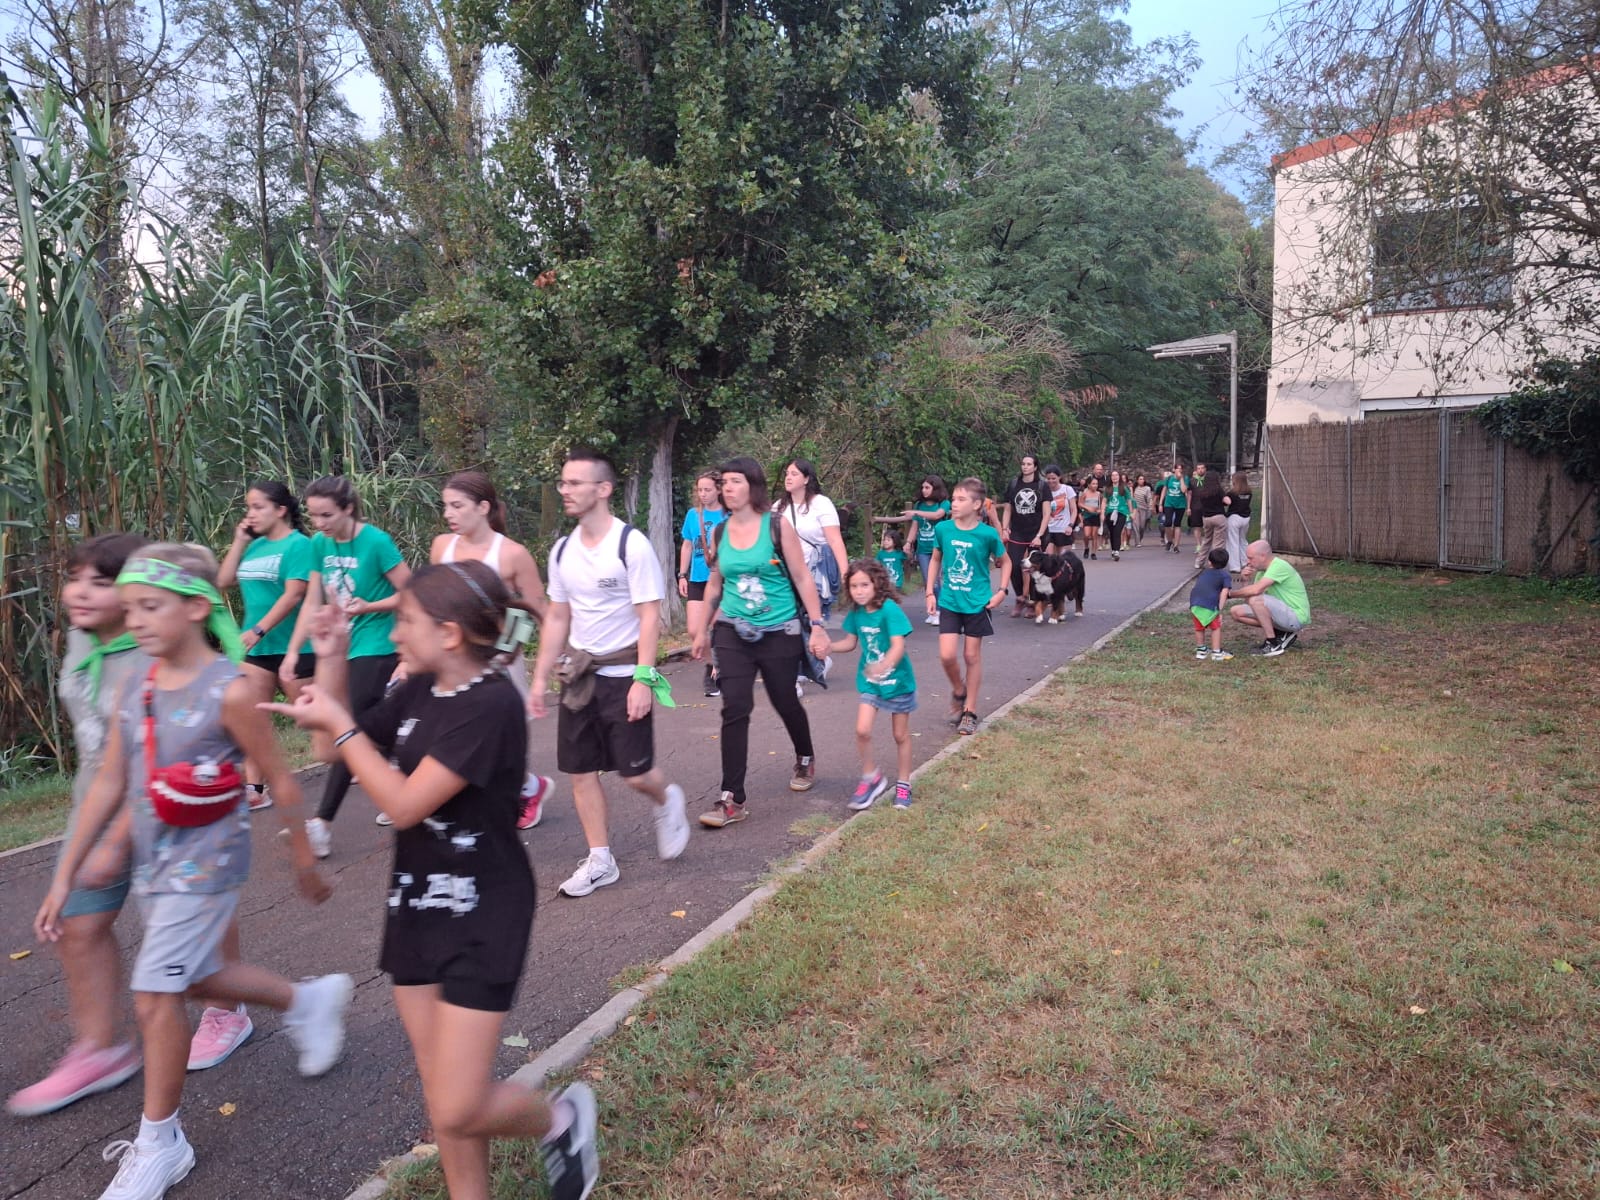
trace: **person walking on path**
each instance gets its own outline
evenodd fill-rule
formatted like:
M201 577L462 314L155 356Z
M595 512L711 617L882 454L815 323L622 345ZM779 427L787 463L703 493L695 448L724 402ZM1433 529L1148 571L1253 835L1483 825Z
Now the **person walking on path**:
M1077 519L1076 491L1062 479L1062 469L1058 465L1052 464L1045 468L1045 478L1051 493L1051 505L1042 544L1045 549L1071 550L1073 544L1072 531Z
M1097 559L1097 551L1106 498L1103 493L1098 479L1090 476L1078 498L1078 509L1083 525L1086 557L1090 559Z
M41 941L59 940L66 903L86 856L108 826L127 811L132 847L132 887L140 899L145 933L130 976L144 1049L143 1115L136 1139L113 1142L103 1156L119 1168L100 1200L158 1200L193 1169L196 1157L180 1125L179 1109L191 1046L185 995L279 1009L299 1053L299 1073L310 1078L331 1070L343 1049L345 1013L355 985L347 974L294 983L265 970L225 958L223 950L250 867L251 839L240 766L246 756L258 763L271 785L288 836L299 891L317 905L332 893L319 872L298 816L300 790L279 749L269 717L236 669L243 652L237 627L215 585L215 559L198 547L165 544L146 547L126 562L117 579L130 632L150 659L142 678L125 681L110 728L103 759L33 924Z
M893 806L902 810L911 804L912 741L909 728L910 714L916 710L915 678L911 662L906 656L906 639L914 630L912 623L895 599L895 589L881 563L869 560L858 560L850 564L846 586L851 606L843 621L844 637L831 643L832 653L845 653L861 647L857 672L858 706L855 736L862 773L848 806L854 812L868 808L890 787L888 780L876 766L872 750L872 732L878 710L889 713L898 758Z
M1167 551L1175 553L1181 551L1181 538L1184 515L1189 503L1189 485L1184 473L1184 464L1180 461L1174 463L1173 468L1165 473L1158 490L1161 506L1161 523L1164 545Z
M358 719L343 704L346 630L338 612L325 609L314 626L319 663L316 683L297 704L271 706L314 732L317 753L344 761L397 830L379 966L392 979L394 1002L412 1047L448 1193L458 1200L487 1200L490 1194L490 1142L498 1137L541 1140L553 1196L579 1200L598 1180L595 1099L583 1083L554 1096L492 1077L496 1056L526 960L535 908L535 879L516 829L526 754L527 729L522 694L508 677L501 659L530 626L523 601L513 599L500 575L481 560L428 565L414 574L401 592L395 638L407 677Z
M298 675L298 649L305 641L311 618L323 604L334 604L351 620L348 675L349 703L358 716L381 699L398 663L391 640L398 591L411 573L390 535L362 520L360 504L353 484L342 475L316 479L306 490L305 509L318 532L312 540L312 565L306 596L279 670L280 680L286 685ZM307 834L316 857L327 858L331 852L331 827L353 779L341 761L330 766L316 815L307 822Z
M1244 472L1235 472L1231 479L1229 489L1224 495L1228 564L1228 569L1235 574L1242 572L1246 565L1246 549L1248 528L1252 517L1253 492L1247 476Z
M1188 508L1186 520L1187 527L1193 532L1197 566L1200 561L1200 548L1203 537L1204 516L1200 510L1198 494L1207 484L1207 464L1197 462L1188 483Z
M1195 566L1199 570L1205 567L1210 551L1216 549L1226 549L1227 534L1226 511L1222 481L1218 476L1205 474L1204 464L1197 464L1196 488L1192 496L1192 509L1201 519L1200 539L1196 549Z
M511 594L535 621L543 622L548 605L545 587L536 562L525 546L507 537L507 511L491 479L484 472L469 470L450 475L441 491L443 514L450 532L435 537L430 548L430 564L476 561L483 563L505 582ZM529 736L530 751L521 792L523 805L517 828L526 829L539 825L554 782L536 769ZM505 655L508 676L521 695L525 708L530 689L526 655L521 646ZM377 824L390 825L387 814L379 812Z
M1140 547L1154 517L1154 493L1144 474L1138 474L1135 479L1133 494L1135 513L1133 528L1133 546Z
M708 553L715 528L727 517L720 496L720 478L715 471L706 471L697 476L694 482L695 505L686 513L682 526L677 578L679 594L686 600L687 627L691 640L697 630L703 627L709 616L704 597L710 570ZM721 696L712 664L707 661L704 671L703 692L706 697L713 698Z
M758 673L771 703L784 725L796 756L789 789L803 792L814 786L816 773L810 722L794 687L807 647L819 659L828 653L830 642L821 613L821 603L798 535L787 520L773 511L762 466L749 457L737 457L721 466L723 502L729 516L716 532L705 599L716 617L696 634L690 654L698 661L713 653L723 700L720 736L721 778L719 797L713 808L698 818L707 828L722 828L746 819L747 811L746 779L750 722Z
M1254 581L1231 589L1230 598L1247 601L1228 610L1235 621L1262 631L1264 639L1251 653L1258 656L1273 657L1281 655L1297 640L1299 632L1311 622L1311 612L1308 594L1301 576L1291 564L1274 554L1269 542L1262 538L1247 546L1245 576Z
M1128 531L1133 510L1132 490L1119 471L1112 470L1109 475L1108 490L1106 494L1104 521L1113 561L1120 560L1121 550Z
M127 1036L120 1001L124 983L121 952L113 929L130 885L128 815L125 809L87 852L64 903L56 949L66 981L70 1047L43 1079L12 1094L5 1107L14 1116L38 1116L61 1109L87 1096L119 1086L138 1072L142 1057ZM71 723L78 757L65 845L72 840L88 791L102 760L120 694L129 682L146 674L151 663L129 632L116 580L127 558L146 544L143 536L112 532L87 539L73 547L66 560L62 607L70 624L58 691Z
M939 521L949 519L950 507L947 488L939 475L928 475L920 482L918 498L913 505L896 516L873 518L876 524L906 523L906 546L908 551L914 551L925 584L928 577L928 569L935 543L934 530ZM926 621L930 624L937 624L937 616L930 616Z
M952 689L951 714L959 734L973 735L978 729L977 707L982 681L982 639L993 635L992 611L1004 601L1007 587L1002 569L1008 561L1005 546L997 530L980 519L986 497L983 481L970 477L957 484L952 496L953 519L940 525L925 598L928 612L937 612L940 620L940 660Z
M795 458L787 463L784 473L785 495L775 505L799 536L807 565L820 599L822 620L827 619L838 596L848 557L841 530L839 513L832 501L822 493L814 465L806 459Z
M1039 473L1036 456L1025 454L1021 456L1019 473L1009 484L1000 501L1000 529L1010 563L1010 582L1014 597L1013 618L1028 616L1030 605L1026 597L1028 589L1022 561L1028 552L1040 545L1046 516L1052 501L1052 494Z
M669 783L654 762L653 711L656 701L671 705L670 689L656 669L663 581L660 567L646 535L611 514L609 502L618 480L610 460L593 451L570 451L557 484L566 516L577 519L577 529L554 546L547 569L550 604L541 638L528 703L534 717L544 717L551 674L561 660L556 766L571 777L575 803L588 845L588 852L559 890L574 899L616 882L621 875L611 848L601 771L613 771L654 805L658 857L666 861L678 857L687 845L689 833L682 787Z
M281 687L292 701L314 670L314 658L306 644L300 644L295 679L280 685L279 672L307 590L312 563L311 540L302 532L299 502L285 485L279 481L259 481L246 492L246 516L240 522L218 572L218 589L226 591L237 583L242 597L245 658L240 671L262 703L274 699ZM249 810L262 811L273 803L254 763L246 762Z

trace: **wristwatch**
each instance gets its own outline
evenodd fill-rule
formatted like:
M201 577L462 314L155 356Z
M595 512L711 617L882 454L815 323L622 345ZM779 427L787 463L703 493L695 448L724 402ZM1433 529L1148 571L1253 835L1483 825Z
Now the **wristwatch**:
M257 624L250 632L254 634L259 639L265 637L265 631Z

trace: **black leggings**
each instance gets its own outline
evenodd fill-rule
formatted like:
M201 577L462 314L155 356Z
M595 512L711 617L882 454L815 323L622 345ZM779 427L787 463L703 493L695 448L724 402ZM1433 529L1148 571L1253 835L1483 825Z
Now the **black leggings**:
M750 725L756 676L759 671L771 704L783 722L797 757L812 757L813 749L808 717L794 686L802 655L802 642L799 634L769 633L756 642L745 642L727 622L715 621L712 627L712 644L722 701L721 756L722 790L732 793L735 802L744 803Z
M1031 544L1014 542L1005 540L1005 549L1010 562L1010 579L1012 588L1018 601L1024 600L1025 578L1023 564L1023 560L1031 548Z
M1127 516L1118 510L1106 515L1104 520L1110 547L1113 553L1119 553L1122 546L1123 534L1127 524Z
M347 663L348 706L351 716L357 720L383 698L386 686L398 662L396 654L352 658ZM351 773L340 759L331 764L325 780L325 787L317 812L319 818L330 821L335 818L352 781Z

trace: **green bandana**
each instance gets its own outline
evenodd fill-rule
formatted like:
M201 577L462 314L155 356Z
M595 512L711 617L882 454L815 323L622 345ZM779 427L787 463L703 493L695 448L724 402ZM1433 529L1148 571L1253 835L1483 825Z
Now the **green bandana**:
M124 632L107 642L102 642L97 635L89 633L90 648L84 658L74 667L74 671L88 671L91 691L90 697L91 703L98 704L105 659L138 647L131 633Z
M665 707L672 708L677 707L671 695L671 684L654 667L636 666L633 677L636 682L644 683L652 691L655 702Z
M212 611L206 623L206 630L215 637L227 657L236 663L243 660L245 652L238 626L214 585L174 564L152 558L138 558L129 561L117 578L117 585L141 584L166 590L185 596L196 596L209 599Z

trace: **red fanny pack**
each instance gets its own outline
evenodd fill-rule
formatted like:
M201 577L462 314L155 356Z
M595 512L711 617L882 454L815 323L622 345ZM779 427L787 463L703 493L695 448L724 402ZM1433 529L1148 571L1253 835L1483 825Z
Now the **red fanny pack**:
M148 796L156 817L165 824L177 827L198 827L217 822L235 810L244 792L244 781L234 763L178 763L163 767L156 767L156 722L154 710L154 678L157 667L152 666L142 688L144 745Z

